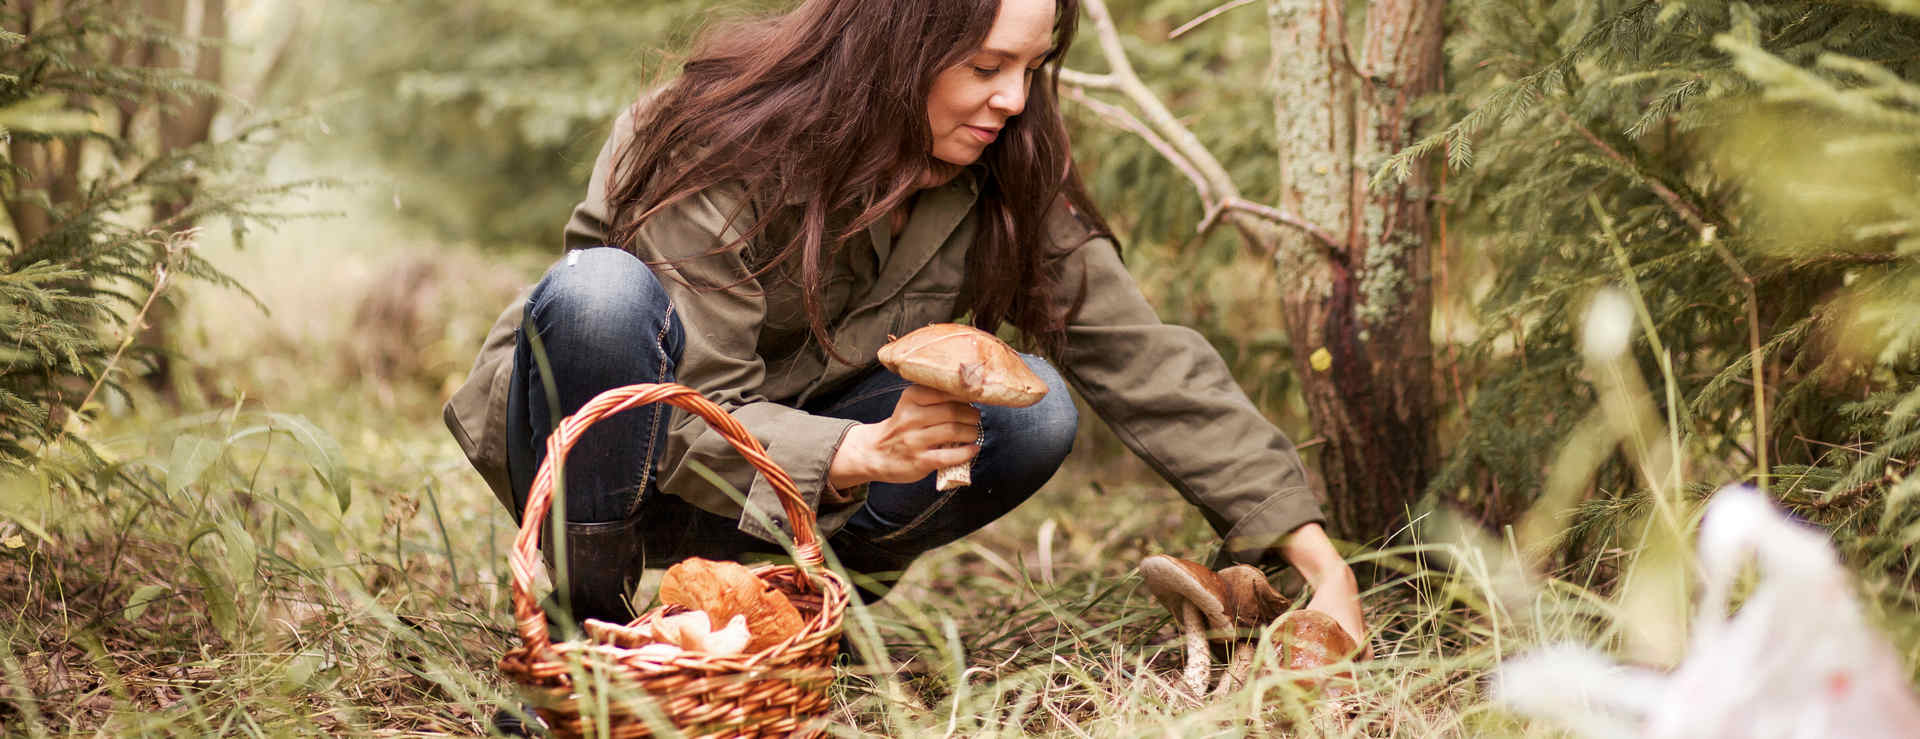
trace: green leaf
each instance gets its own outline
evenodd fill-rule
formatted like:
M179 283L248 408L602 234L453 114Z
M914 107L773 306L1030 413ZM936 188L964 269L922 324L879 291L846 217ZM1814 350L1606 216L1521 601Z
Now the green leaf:
M128 598L121 615L128 621L135 621L144 613L150 603L161 598L171 592L171 587L164 584L151 584L138 589Z
M235 587L235 593L246 592L256 578L256 568L258 556L258 548L250 532L235 518L224 518L219 525L221 538L224 544L226 574Z
M321 652L307 651L293 654L283 666L282 677L289 686L298 687L306 687L311 683L316 675L325 670L331 669L338 664L333 658Z
M272 495L267 495L256 498L272 504L291 520L297 528L307 536L308 543L314 547L321 556L323 562L331 564L343 561L343 556L333 541L333 537L316 526L299 507Z
M351 482L342 459L343 455L335 439L303 417L284 413L267 413L268 425L244 428L231 434L227 440L230 444L248 436L269 432L282 432L293 438L307 455L310 465L326 486L334 495L343 513L351 503Z
M166 491L171 495L197 483L207 468L220 458L227 445L215 440L192 435L181 435L173 444L166 472Z
M351 504L351 482L343 462L340 446L334 438L301 416L269 412L268 416L278 430L286 431L298 441L307 454L313 468L336 498L340 509L344 512Z
M234 590L217 575L197 564L189 568L189 577L200 585L203 590L202 606L209 621L222 636L230 641L234 641L238 635L239 623Z
M19 475L8 479L0 478L0 519L9 520L45 542L52 543L52 536L35 521L44 520L51 508L51 494L43 477L35 475Z

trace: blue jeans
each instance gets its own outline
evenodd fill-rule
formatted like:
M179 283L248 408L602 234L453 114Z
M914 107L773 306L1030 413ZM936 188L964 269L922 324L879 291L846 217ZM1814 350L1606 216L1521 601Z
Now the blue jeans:
M602 391L627 384L672 381L684 347L684 327L656 276L645 264L623 250L604 247L569 253L547 273L528 301L516 355L508 413L509 468L519 517L553 425ZM670 409L663 404L627 410L592 425L570 452L565 466L570 602L575 617L622 621L631 618L626 599L644 568L666 566L692 555L722 560L778 548L740 532L735 519L702 510L657 489L657 470L664 450ZM1039 357L1022 355L1051 390L1041 402L1028 408L981 406L982 446L972 466L973 485L948 492L936 491L933 476L908 484L871 483L865 504L827 541L845 567L874 581L861 595L873 600L921 554L978 530L1032 496L1054 473L1071 450L1078 423L1077 411L1058 372ZM908 381L878 367L844 387L822 394L801 409L814 414L871 423L888 418ZM534 333L545 356L556 397L550 399L534 351Z

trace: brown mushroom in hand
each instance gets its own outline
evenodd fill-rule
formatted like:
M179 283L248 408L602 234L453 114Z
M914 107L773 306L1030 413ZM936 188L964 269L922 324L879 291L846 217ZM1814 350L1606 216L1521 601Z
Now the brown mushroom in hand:
M894 340L878 350L877 358L886 368L910 382L938 390L968 402L1000 406L1025 407L1036 403L1048 392L1044 381L1032 371L1012 348L991 334L966 325L941 323L920 328ZM936 475L936 488L942 492L971 484L969 465L940 469Z
M1231 635L1234 623L1227 610L1227 589L1220 577L1200 564L1164 555L1152 555L1141 561L1140 570L1150 593L1173 614L1182 631L1186 649L1185 683L1195 697L1205 694L1211 662L1206 640L1210 632L1220 636Z
M1253 565L1240 564L1221 570L1217 573L1225 588L1227 612L1235 628L1241 630L1254 630L1262 628L1280 618L1289 605L1289 600L1274 589L1263 572ZM1216 687L1213 694L1220 695L1245 682L1251 668L1254 650L1245 644L1239 644L1235 650L1227 673Z

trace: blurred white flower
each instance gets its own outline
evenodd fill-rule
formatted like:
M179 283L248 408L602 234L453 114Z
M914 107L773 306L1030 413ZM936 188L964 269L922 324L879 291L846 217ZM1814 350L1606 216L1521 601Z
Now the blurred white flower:
M1634 307L1628 298L1618 289L1606 288L1597 293L1588 307L1581 344L1583 353L1591 361L1607 361L1619 357L1625 353L1632 335L1634 322Z
M1868 624L1848 585L1847 575L1821 532L1789 519L1754 488L1739 486L1720 490L1709 505L1701 526L1698 556L1703 579L1702 602L1694 619L1688 657L1671 674L1620 665L1593 650L1575 646L1555 646L1507 663L1495 678L1498 699L1523 714L1555 720L1586 737L1776 737L1787 739L1826 737L1920 737L1920 706L1890 645ZM1750 559L1757 562L1761 580L1735 616L1726 616L1732 586Z

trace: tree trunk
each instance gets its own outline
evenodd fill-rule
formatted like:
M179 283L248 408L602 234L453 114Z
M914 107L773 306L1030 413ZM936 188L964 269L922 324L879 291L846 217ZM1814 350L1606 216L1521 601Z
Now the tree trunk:
M223 55L220 45L227 41L226 0L147 0L150 17L168 26L170 30L197 44L177 49L158 45L143 50L151 66L184 69L200 80L222 83ZM157 122L157 151L162 155L206 142L211 136L212 123L219 108L219 100L212 96L199 96L160 110ZM168 351L174 344L172 329L179 323L184 295L177 291L165 296L150 309L137 343L157 349L143 378L153 388L171 396L174 367ZM151 221L175 232L194 227L194 220L180 216L193 202L189 192L180 197L157 200L152 205ZM164 260L164 255L156 252L155 260ZM133 111L126 111L130 122Z
M19 189L43 189L50 205L59 206L74 202L80 191L81 144L77 141L35 141L24 138L6 137L8 160L24 171L28 185ZM23 250L47 234L53 226L53 216L44 205L33 198L19 198L5 203L19 249ZM64 7L57 2L39 2L23 0L19 8L22 18L22 27L16 31L23 34L38 32L44 18L58 18Z
M169 48L158 48L152 62L155 67L171 67L188 71L194 78L218 84L222 81L223 55L220 45L227 41L226 0L159 0L153 4L156 16L182 36L206 44L186 47L179 51ZM200 96L163 110L158 123L158 150L163 153L201 144L210 138L213 119L218 111L218 99L212 96ZM176 216L191 204L191 197L156 203L153 221L163 223ZM182 223L171 230L191 227L193 223Z
M1441 0L1383 0L1370 4L1358 55L1349 48L1342 3L1331 0L1269 0L1274 104L1282 184L1280 208L1317 227L1318 235L1297 227L1274 232L1286 323L1313 427L1327 440L1319 457L1336 531L1360 539L1391 535L1403 525L1438 464L1432 437L1435 411L1431 336L1429 190L1421 172L1396 186L1369 191L1366 181L1386 157L1410 140L1414 127L1406 112L1411 101L1438 88L1441 30Z

